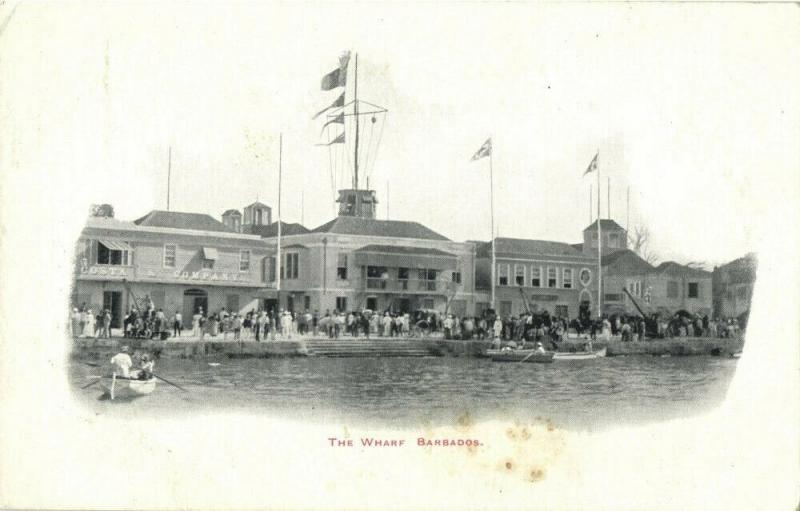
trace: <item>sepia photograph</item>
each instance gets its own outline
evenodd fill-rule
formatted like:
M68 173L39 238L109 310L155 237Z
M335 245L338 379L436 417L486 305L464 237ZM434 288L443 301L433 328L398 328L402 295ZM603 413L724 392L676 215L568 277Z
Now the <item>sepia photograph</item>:
M27 2L0 2L0 158L2 302L0 309L0 506L17 509L795 509L800 501L798 301L800 87L799 10L796 4L638 3L527 3Z

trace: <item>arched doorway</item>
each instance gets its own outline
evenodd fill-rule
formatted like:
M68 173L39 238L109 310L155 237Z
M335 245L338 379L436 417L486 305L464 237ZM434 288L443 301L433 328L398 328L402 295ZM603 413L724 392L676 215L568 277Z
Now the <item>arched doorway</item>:
M195 288L185 290L183 297L183 317L184 324L190 323L193 315L202 308L203 314L208 316L208 296L207 292L201 289L193 289Z
M587 327L591 320L591 293L586 289L582 289L579 295L579 310L578 319L582 326Z

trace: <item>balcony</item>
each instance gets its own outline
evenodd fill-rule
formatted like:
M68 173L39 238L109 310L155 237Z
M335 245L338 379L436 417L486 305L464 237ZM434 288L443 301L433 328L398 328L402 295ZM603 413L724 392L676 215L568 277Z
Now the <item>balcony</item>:
M440 293L447 293L449 282L445 282L434 280L404 279L372 278L365 278L365 289L369 291L392 293L424 293L428 294L437 292Z

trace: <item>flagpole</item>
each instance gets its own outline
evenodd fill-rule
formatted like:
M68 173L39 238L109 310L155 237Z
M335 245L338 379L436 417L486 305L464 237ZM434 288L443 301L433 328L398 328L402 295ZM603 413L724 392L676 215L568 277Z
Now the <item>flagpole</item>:
M282 269L281 246L282 227L281 222L281 200L282 178L282 132L279 136L279 161L278 184L278 198L277 219L278 223L277 230L277 252L276 285L278 308L280 310L281 271Z
M597 243L598 251L598 318L602 318L602 265L601 261L602 253L602 241L601 218L601 205L600 182L599 148L598 150L597 163L598 197L598 211L597 222L598 244Z
M495 309L496 263L496 244L494 226L494 216L493 193L493 149L490 145L489 157L490 179L490 188L491 230L492 230L491 237L491 262L492 266L491 273L491 277L492 281L491 286L491 308Z
M359 119L357 94L358 66L358 55L356 52L355 57L354 80L354 103L355 131L354 154L354 189L358 191L358 158L359 136ZM360 207L358 195L356 197L356 215L360 215Z
M171 146L169 147L168 158L168 171L167 194L167 203L166 207L167 211L170 211L170 192L171 170Z
M594 185L590 184L589 204L589 208L590 220L589 225L592 223L593 219L592 217L593 213L593 186Z

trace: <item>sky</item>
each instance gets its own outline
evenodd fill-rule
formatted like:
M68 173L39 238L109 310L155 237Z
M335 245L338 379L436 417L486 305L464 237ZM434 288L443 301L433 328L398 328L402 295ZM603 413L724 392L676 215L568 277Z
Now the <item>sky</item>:
M751 220L763 212L764 201L750 201L751 196L790 194L763 177L765 172L796 172L799 93L785 74L797 75L800 58L796 37L799 8L791 5L766 10L752 5L525 4L354 4L150 3L19 4L0 38L26 43L1 46L0 55L16 72L1 82L6 92L4 114L20 120L10 134L6 162L36 170L6 179L8 189L46 178L55 186L41 192L64 208L71 229L77 229L90 203L112 203L118 218L131 220L166 205L168 153L171 146L171 210L205 212L217 218L228 208L240 208L258 199L277 208L279 133L283 139L282 218L314 228L334 217L328 149L319 146L321 122L310 118L339 94L320 90L320 78L335 67L344 49L359 54L359 97L389 109L369 185L378 191L378 218L387 218L387 187L390 219L418 221L454 240L490 238L489 160L469 161L488 136L492 136L495 227L500 236L579 242L598 206L589 204L590 185L597 200L597 176L581 176L595 153L600 151L601 213L624 225L649 227L659 260L725 262L758 248L762 232Z

